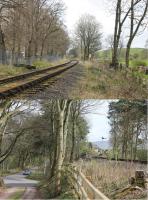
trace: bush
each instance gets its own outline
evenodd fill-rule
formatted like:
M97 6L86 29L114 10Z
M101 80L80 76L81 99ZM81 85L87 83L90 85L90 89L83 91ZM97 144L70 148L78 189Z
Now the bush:
M6 78L6 77L18 75L24 73L28 71L27 69L23 67L21 68L16 67L9 65L0 65L0 78Z
M132 66L133 67L146 66L147 66L147 62L140 60L134 60L134 62L133 60L131 64Z
M147 161L147 150L146 149L142 149L137 151L137 156L138 160L145 161Z
M61 194L60 192L59 196L56 196L55 192L56 188L55 186L55 182L51 183L51 184L49 183L50 181L46 179L41 180L38 187L39 191L40 194L43 199L54 199L52 198L57 199L75 199L74 193L73 192L73 188L71 184L69 183L68 178L68 174L65 172L63 172L62 175L61 184L62 188L61 189Z
M34 62L33 65L34 65L38 68L43 68L51 66L51 63L43 60L39 61L41 60L38 60Z

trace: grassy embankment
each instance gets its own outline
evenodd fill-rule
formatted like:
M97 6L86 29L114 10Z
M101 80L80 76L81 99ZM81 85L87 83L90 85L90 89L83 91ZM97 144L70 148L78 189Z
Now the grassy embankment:
M86 99L91 97L96 99L121 98L136 99L147 98L147 87L148 75L145 75L144 72L139 72L136 68L130 69L132 68L120 70L115 71L115 70L109 68L109 63L105 61L101 63L97 62L99 61L93 61L95 62L90 62L80 63L83 65L85 72L85 76L79 82L76 88L72 91L71 96L73 98L81 98Z
M3 79L4 78L13 76L29 72L32 70L29 70L24 67L17 67L10 65L0 65L0 79ZM68 61L66 60L68 59L61 59L61 60L53 62L41 61L36 61L32 64L35 66L36 66L37 70L40 69L41 69L51 66L51 67L55 65L61 64Z
M116 195L118 190L125 188L128 184L129 178L134 176L137 169L140 170L146 170L146 165L131 163L122 162L108 161L101 160L97 161L93 160L94 161L85 162L81 163L83 172L97 188L105 194L111 199L116 199ZM121 195L120 199L141 199L146 197L146 191L140 192L141 191L137 192L136 190L136 193L132 192L129 192L129 194L122 194ZM122 196L126 195L126 198Z

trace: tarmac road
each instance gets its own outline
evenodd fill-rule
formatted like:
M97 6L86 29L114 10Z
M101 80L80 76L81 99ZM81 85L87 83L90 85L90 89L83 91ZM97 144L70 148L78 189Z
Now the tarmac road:
M27 179L25 175L22 175L22 172L17 174L6 176L4 179L4 183L6 187L36 187L39 182L35 180L33 180Z
M21 199L23 200L26 199L41 199L39 198L38 189L37 191L36 187L39 182L35 180L31 180L26 178L28 176L22 175L22 173L23 172L12 175L7 176L3 179L6 187L7 188L3 189L5 190L0 192L0 200L6 200L11 199L11 196L22 189L24 189L24 192Z

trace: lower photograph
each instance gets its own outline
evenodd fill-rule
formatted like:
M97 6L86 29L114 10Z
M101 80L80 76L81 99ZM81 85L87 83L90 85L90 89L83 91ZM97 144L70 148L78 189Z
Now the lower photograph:
M148 180L147 171L147 100L133 100L135 101L121 99L109 100L72 100L68 99L54 100L44 100L40 99L34 100L8 99L6 100L0 100L0 199L10 199L14 200L19 199L94 199L102 200L121 199L147 199Z

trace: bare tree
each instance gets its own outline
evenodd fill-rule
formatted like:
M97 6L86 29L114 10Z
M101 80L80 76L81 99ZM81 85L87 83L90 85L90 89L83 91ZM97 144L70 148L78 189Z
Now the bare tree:
M1 163L9 156L13 149L15 144L19 137L23 134L25 129L23 129L23 128L19 130L14 132L9 126L9 131L8 128L9 122L18 115L20 115L26 111L26 107L25 109L22 109L24 103L23 103L19 101L15 101L5 100L0 102L0 163ZM12 139L9 146L6 148L5 149L3 153L3 141L5 138L6 137L12 138ZM21 124L18 123L17 125L19 126L20 125L21 127Z
M2 62L2 64L6 64L7 63L6 54L6 48L5 39L5 35L2 28L2 25L4 21L8 21L6 20L6 16L5 13L9 10L17 8L18 6L22 6L23 2L22 0L0 0L0 58Z
M85 14L79 20L76 29L76 35L79 41L80 46L81 50L82 55L83 53L83 58L84 60L88 60L90 55L93 56L94 56L95 52L101 49L101 35L102 37L101 30L101 25L96 21L95 17L91 15Z
M57 100L58 116L58 127L57 137L58 153L56 165L56 173L57 171L56 178L56 193L59 194L61 190L61 172L63 164L64 158L65 158L66 146L67 139L68 127L68 123L70 114L70 110L72 102L71 100Z
M12 0L4 1L0 0L0 43L1 59L3 64L6 64L7 59L6 58L6 51L12 54L12 64L17 64L19 60L18 57L25 57L29 64L31 56L36 56L41 57L50 53L54 52L55 54L62 55L66 53L69 44L68 39L68 35L65 27L62 22L62 17L65 9L64 5L61 1L57 0L58 1L50 0L31 0L33 1L28 0L22 1L24 0ZM54 37L54 42L50 43L53 39Z
M116 13L115 20L114 37L114 45L112 57L112 63L111 65L116 69L118 68L119 64L119 56L118 58L119 52L118 54L120 40L121 38L121 36L123 29L124 26L127 21L128 17L130 14L132 8L129 1L127 0L117 0L116 5ZM135 6L142 0L135 0L133 6Z
M142 27L144 30L147 24L147 22L144 22L144 20L148 14L148 2L147 0L143 0L139 1L136 5L136 1L135 0L131 0L131 8L129 18L130 16L130 33L127 45L126 54L126 67L129 67L129 61L130 51L132 43L138 32L141 27Z
M108 35L105 40L107 49L111 49L113 51L114 37L113 35Z

